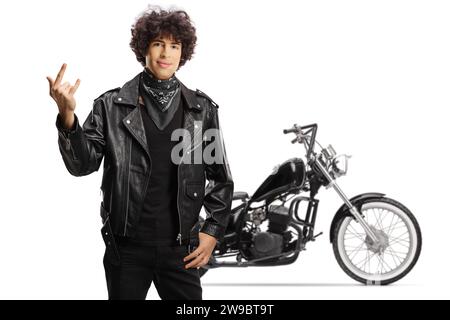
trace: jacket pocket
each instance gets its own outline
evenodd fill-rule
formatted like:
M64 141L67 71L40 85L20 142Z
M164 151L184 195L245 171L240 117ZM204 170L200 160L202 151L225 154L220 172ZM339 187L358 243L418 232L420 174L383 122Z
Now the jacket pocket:
M196 223L198 221L200 212L203 205L203 201L205 190L205 185L201 182L187 182L185 186L185 192L186 202L185 207L187 211L185 211L189 214L187 218L187 228L191 229Z
M202 200L204 196L205 187L203 183L201 182L187 182L186 185L186 194L190 199L195 200Z

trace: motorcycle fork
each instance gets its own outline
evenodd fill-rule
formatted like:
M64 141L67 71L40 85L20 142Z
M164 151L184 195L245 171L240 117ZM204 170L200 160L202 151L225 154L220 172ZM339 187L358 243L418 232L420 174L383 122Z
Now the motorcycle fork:
M350 201L329 173L319 161L315 161L315 163L321 172L326 178L329 182L329 186L328 184L327 187L331 186L337 193L348 207L351 213L361 225L369 237L375 244L380 243L377 237L368 224L364 219L359 211Z

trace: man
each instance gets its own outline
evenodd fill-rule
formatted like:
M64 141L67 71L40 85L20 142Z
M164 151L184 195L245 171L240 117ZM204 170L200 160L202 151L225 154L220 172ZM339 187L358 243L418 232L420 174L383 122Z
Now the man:
M80 84L79 78L73 86L68 82L62 83L67 64L63 64L55 80L48 76L51 97L56 101L59 111L56 121L59 136L58 143L66 167L73 176L84 176L98 170L104 158L102 189L101 215L103 223L102 234L106 244L104 263L109 299L144 299L153 281L161 299L203 299L198 269L207 263L218 241L222 239L229 218L233 188L233 182L219 128L218 107L205 93L188 89L174 74L192 56L197 38L189 17L185 11L166 11L156 7L144 12L133 25L130 46L144 70L121 87L107 91L94 100L92 111L81 128L74 110L76 105L74 96ZM215 130L219 132L215 139L215 162L193 160L192 155L205 147L210 139L203 134L208 130ZM181 156L181 161L175 161L179 156L174 133L183 130L183 143L188 146ZM199 224L199 214L203 204L208 215L204 222Z

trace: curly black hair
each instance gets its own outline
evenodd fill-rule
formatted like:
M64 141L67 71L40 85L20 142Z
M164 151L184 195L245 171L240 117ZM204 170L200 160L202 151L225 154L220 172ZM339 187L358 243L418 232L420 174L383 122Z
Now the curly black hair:
M173 37L176 41L181 42L181 46L182 50L180 62L178 68L179 68L192 58L197 39L196 34L196 30L190 18L186 12L182 10L164 10L157 6L148 6L148 9L143 12L136 20L132 27L131 31L132 37L130 43L130 47L135 54L138 61L145 67L146 63L145 59L150 42L160 36Z

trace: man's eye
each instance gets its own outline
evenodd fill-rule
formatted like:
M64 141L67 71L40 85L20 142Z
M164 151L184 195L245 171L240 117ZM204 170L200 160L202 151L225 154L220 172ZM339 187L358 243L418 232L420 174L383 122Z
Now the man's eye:
M172 45L172 48L175 49L179 49L179 46L177 45Z

